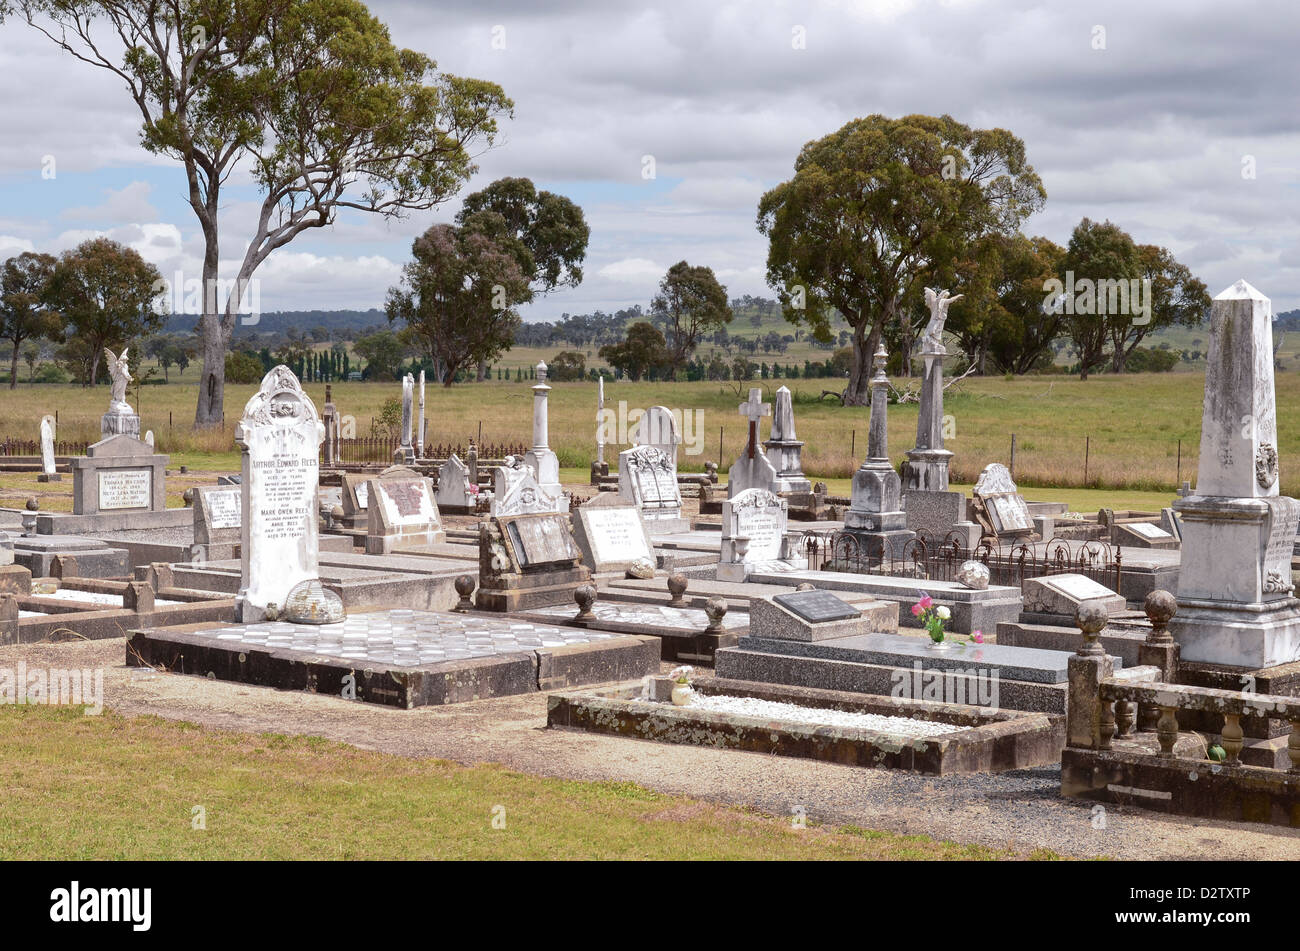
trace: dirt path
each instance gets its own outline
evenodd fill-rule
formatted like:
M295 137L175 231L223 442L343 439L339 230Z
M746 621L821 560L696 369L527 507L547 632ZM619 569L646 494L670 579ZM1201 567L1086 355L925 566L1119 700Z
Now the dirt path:
M0 647L0 667L14 667L21 658L30 666L104 668L106 706L126 715L150 714L231 730L315 735L397 755L442 758L468 764L494 761L526 773L574 779L631 781L656 790L787 815L801 805L811 821L915 833L994 847L1047 848L1069 856L1131 858L1300 859L1300 830L1164 816L1137 809L1106 807L1104 828L1094 828L1093 807L1058 796L1059 769L1046 768L991 775L937 778L748 753L698 748L546 728L546 696L536 694L407 711L377 707L326 696L253 687L173 674L146 674L124 667L124 639L97 641Z

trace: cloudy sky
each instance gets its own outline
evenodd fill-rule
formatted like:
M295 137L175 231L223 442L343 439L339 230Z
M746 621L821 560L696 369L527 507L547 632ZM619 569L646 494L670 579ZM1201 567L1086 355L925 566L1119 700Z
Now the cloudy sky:
M665 269L680 259L713 267L731 294L770 294L763 279L766 244L753 225L762 192L789 177L799 147L861 115L949 114L975 127L1003 126L1022 138L1048 192L1047 206L1024 227L1064 244L1079 218L1111 219L1142 242L1166 245L1216 292L1243 276L1273 298L1275 312L1300 306L1300 71L1294 52L1300 9L1293 3L1162 0L1036 3L987 0L825 0L821 2L701 2L373 0L370 10L389 25L396 43L430 54L444 71L495 80L515 102L515 113L467 191L504 175L524 176L581 204L592 228L584 284L533 304L526 316L537 319L647 303ZM138 145L139 117L116 77L72 60L19 20L0 25L0 129L0 258L27 249L59 251L102 233L134 246L168 275L197 275L202 245L179 166L145 153ZM348 212L327 232L306 234L272 256L259 272L262 310L381 306L417 233L457 211L455 201L399 222ZM254 223L255 193L233 188L223 211L223 258L236 258ZM655 178L643 178L643 157L653 155ZM41 176L51 156L57 174Z

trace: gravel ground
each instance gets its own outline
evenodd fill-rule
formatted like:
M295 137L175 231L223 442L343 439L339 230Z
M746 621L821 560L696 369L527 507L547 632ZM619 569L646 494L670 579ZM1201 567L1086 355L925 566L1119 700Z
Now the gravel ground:
M124 639L94 641L0 647L0 666L14 667L21 658L30 666L105 667L106 705L124 715L152 714L226 729L316 735L395 755L440 757L464 763L496 762L530 774L585 780L628 780L662 792L751 807L772 815L789 815L800 805L812 821L931 835L943 839L1025 850L1044 847L1068 856L1140 859L1300 859L1300 830L1173 817L1131 808L1106 806L1104 828L1095 828L1091 804L1061 799L1057 767L958 777L932 777L741 752L707 749L545 728L545 695L535 694L408 711L381 708L331 697L246 686L172 674L142 675L123 666Z

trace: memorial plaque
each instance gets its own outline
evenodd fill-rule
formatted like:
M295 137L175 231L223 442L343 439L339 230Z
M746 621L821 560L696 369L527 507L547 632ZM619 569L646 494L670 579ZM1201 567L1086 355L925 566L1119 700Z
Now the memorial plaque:
M1045 576L1041 581L1073 599L1080 601L1099 599L1111 599L1117 596L1115 592L1092 579L1078 574L1068 574L1059 576Z
M236 488L205 490L204 496L209 518L209 528L214 529L228 529L241 527L241 511L240 490Z
M1019 494L992 495L986 498L987 507L995 530L998 534L1010 534L1033 531L1033 522L1025 502Z
M506 528L521 566L529 567L538 565L572 561L581 556L575 545L563 515L523 519L514 519L507 522Z
M829 591L813 590L775 595L773 600L806 621L816 623L855 618L861 616L861 611L850 605Z
M132 469L130 470L103 470L98 473L98 507L102 510L115 510L140 508L149 509L152 505L152 469Z
M369 481L362 481L356 485L355 493L357 502L358 509L368 509Z
M1291 563L1297 531L1300 526L1300 501L1284 496L1264 498L1270 509L1269 532L1264 555L1264 566L1263 593L1268 594L1289 594L1291 582Z
M653 562L654 556L645 543L645 530L637 511L632 505L619 507L594 508L586 512L587 536L591 544L596 565L608 562L629 562L641 557L649 558Z
M390 524L397 526L427 522L438 522L438 517L427 482L423 478L398 480L382 479L376 481L380 504Z
M1150 539L1166 539L1172 537L1168 532L1156 525L1149 523L1137 523L1126 526L1143 537Z

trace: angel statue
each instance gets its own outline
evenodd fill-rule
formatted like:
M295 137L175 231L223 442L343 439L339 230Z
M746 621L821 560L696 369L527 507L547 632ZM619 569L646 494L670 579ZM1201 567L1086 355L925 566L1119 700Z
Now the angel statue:
M949 291L945 289L940 291L927 287L924 291L925 300L931 314L922 341L922 353L946 354L942 341L943 328L947 317L948 307L954 302L961 299L964 295L949 296Z
M107 362L107 367L112 378L110 400L110 411L132 413L132 409L126 402L126 388L131 379L128 367L128 348L123 349L120 356L115 356L110 349L105 348L104 352Z

